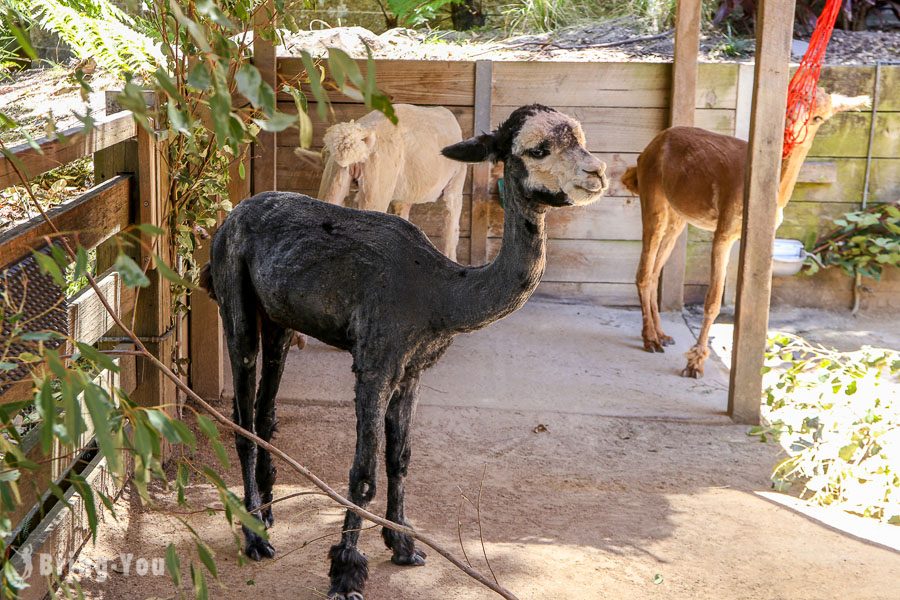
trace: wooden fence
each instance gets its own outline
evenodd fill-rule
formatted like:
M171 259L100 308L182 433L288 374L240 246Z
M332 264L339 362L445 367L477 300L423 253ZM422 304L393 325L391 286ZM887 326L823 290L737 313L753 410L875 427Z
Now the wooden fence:
M582 121L590 150L608 164L612 185L607 197L592 206L554 213L547 219L550 238L547 271L538 293L585 299L613 305L637 305L634 277L640 252L640 203L619 183L619 177L657 133L668 126L672 65L659 63L462 62L378 60L376 65L379 85L397 103L447 106L458 118L464 135L495 126L517 106L537 102L556 107ZM858 207L862 196L871 112L840 114L824 125L815 142L778 235L804 240L829 227L829 218ZM749 130L753 72L751 64L700 64L696 108L696 126L744 138ZM883 67L870 178L870 198L875 202L900 198L900 66ZM479 263L497 253L502 230L502 210L497 202L494 177L479 191L477 166L467 186L461 225L459 261ZM851 280L831 270L815 277L775 278L773 298L778 303L838 308L850 304ZM316 194L321 173L298 161L292 151L299 143L296 135L278 135L277 189ZM687 302L702 302L708 282L711 234L690 228L684 289ZM821 85L846 95L873 94L875 67L825 67ZM319 149L324 131L330 123L362 117L367 111L362 105L336 93L331 96L335 108L326 123L315 118L314 148ZM900 278L892 272L865 297L869 306L896 306ZM424 205L413 208L411 218L438 244L442 206ZM293 81L303 73L299 58L280 57L278 70L281 80ZM288 96L281 96L281 110L293 111ZM729 277L729 291L734 289L735 277ZM477 115L487 115L476 127Z
M96 278L100 292L121 318L128 322L134 317L136 331L152 353L166 362L187 357L187 322L172 315L172 298L167 283L153 268L147 271L151 284L137 292L124 286L112 267L119 248L113 236L134 223L165 224L164 186L166 181L164 148L156 135L137 127L130 113L121 112L98 121L96 129L85 136L78 127L63 133L63 139L38 140L39 151L28 145L10 149L29 178L80 158L93 155L96 186L74 199L47 212L51 220L72 244L96 250ZM19 554L13 558L14 564L39 551L52 555L59 566L74 558L90 533L80 498L73 487L64 493L73 511L56 502L47 490L49 482L62 482L69 472L81 473L93 487L111 496L118 492L104 460L91 448L92 434L90 430L83 436L81 450L69 456L70 449L54 448L43 469L21 480L22 510L10 518L18 525L7 543L15 539ZM102 371L97 378L107 390L114 386L124 389L136 403L146 406L162 405L172 413L177 403L174 384L147 362L129 355L116 358L120 372ZM88 287L64 301L68 325L60 333L77 342L121 348L134 348L122 340L96 291ZM35 218L0 234L0 273L46 244L52 228L41 218ZM33 394L30 376L23 381L5 386L0 403L5 404L27 398ZM46 580L36 567L31 573L21 599L43 598L47 590ZM20 182L11 161L0 157L0 189ZM24 436L25 451L37 460L39 448L34 430ZM151 258L140 249L132 249L133 259L146 266Z

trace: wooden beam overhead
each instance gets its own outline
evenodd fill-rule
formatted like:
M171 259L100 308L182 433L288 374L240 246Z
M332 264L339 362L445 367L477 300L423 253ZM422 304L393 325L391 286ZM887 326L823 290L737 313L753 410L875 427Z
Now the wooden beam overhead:
M729 392L728 413L735 422L755 424L759 422L762 384L762 369L767 332L772 272L772 250L775 236L776 203L781 171L781 159L795 0L768 0L759 3L756 22L757 32L757 48L745 186L744 211L737 290L736 313Z

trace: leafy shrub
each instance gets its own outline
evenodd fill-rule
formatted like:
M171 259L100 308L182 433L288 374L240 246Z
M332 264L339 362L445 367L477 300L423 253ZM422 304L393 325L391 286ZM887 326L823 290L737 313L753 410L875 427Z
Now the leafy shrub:
M851 276L862 275L879 281L885 266L900 266L900 201L896 202L876 205L866 210L848 213L833 221L837 228L816 241L810 257L806 262L807 266L806 273L813 274L818 271L819 266L838 266L847 274Z
M801 496L821 505L833 505L849 512L900 525L900 351L867 347L845 353L811 344L797 336L780 334L769 340L766 356L763 418L765 425L751 429L749 434L758 436L764 441L770 436L780 441L789 456L775 466L772 477L776 490L787 491L796 485L802 487Z

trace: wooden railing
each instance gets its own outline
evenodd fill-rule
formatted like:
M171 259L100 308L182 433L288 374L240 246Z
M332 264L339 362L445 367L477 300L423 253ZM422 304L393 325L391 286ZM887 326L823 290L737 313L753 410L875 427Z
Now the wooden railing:
M96 186L46 213L48 218L74 248L96 249L98 290L88 287L66 300L68 326L62 333L70 350L73 342L128 348L120 343L124 331L116 331L97 291L126 323L134 319L136 330L152 353L164 361L188 356L187 323L173 317L169 285L152 268L146 272L152 284L137 293L124 285L112 267L120 246L114 236L136 222L162 225L165 212L163 203L164 149L156 136L136 126L131 114L123 111L100 120L89 134L77 128L63 132L62 138L49 138L10 149L12 157L0 157L0 188L21 183L19 172L29 179L70 162L93 155ZM23 479L21 511L11 517L18 525L10 539L22 551L51 553L61 565L74 556L89 536L81 500L73 488L65 492L72 511L54 500L48 490L49 482L60 482L74 469L105 494L116 494L115 484L102 458L92 455L92 434L83 435L81 451L70 457L70 449L54 448L50 457L39 457L40 447L33 438L35 431L24 436L25 452L34 459L43 458L46 467ZM107 371L97 375L104 386L122 388L137 403L148 406L161 405L171 412L176 405L175 386L147 362L129 355L118 358L119 373ZM52 240L53 229L41 216L15 226L0 235L0 273ZM34 394L30 377L6 388L0 396L0 405L25 399ZM42 598L47 588L43 577L34 571L22 599ZM132 249L139 264L147 267L149 258Z

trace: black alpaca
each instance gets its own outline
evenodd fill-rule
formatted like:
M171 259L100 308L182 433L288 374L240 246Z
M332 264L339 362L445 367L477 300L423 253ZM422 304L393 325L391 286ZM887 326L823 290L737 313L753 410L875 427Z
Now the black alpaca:
M292 329L352 353L356 385L357 443L349 480L349 499L364 508L375 497L377 463L382 439L386 439L385 457L388 480L387 519L404 524L404 483L410 458L409 432L418 399L420 375L443 355L457 333L480 329L521 307L538 284L545 266L545 215L549 208L586 204L599 198L607 187L604 164L587 152L579 123L545 106L519 107L496 131L444 148L443 155L461 161L503 160L506 185L504 237L501 252L490 265L464 267L444 257L417 227L396 216L339 207L296 194L273 192L259 194L235 207L214 238L211 261L201 277L203 286L220 305L233 373L235 422L269 441L275 424L275 401ZM331 600L361 600L368 573L367 561L357 548L361 518L347 511L341 541L330 549ZM275 470L268 452L239 436L235 441L242 469L246 508L268 527L273 523L272 509L259 507L271 501ZM425 556L409 536L383 528L382 535L397 565L423 565ZM246 555L256 560L276 554L273 545L244 527ZM263 361L258 391L255 373L261 338Z

